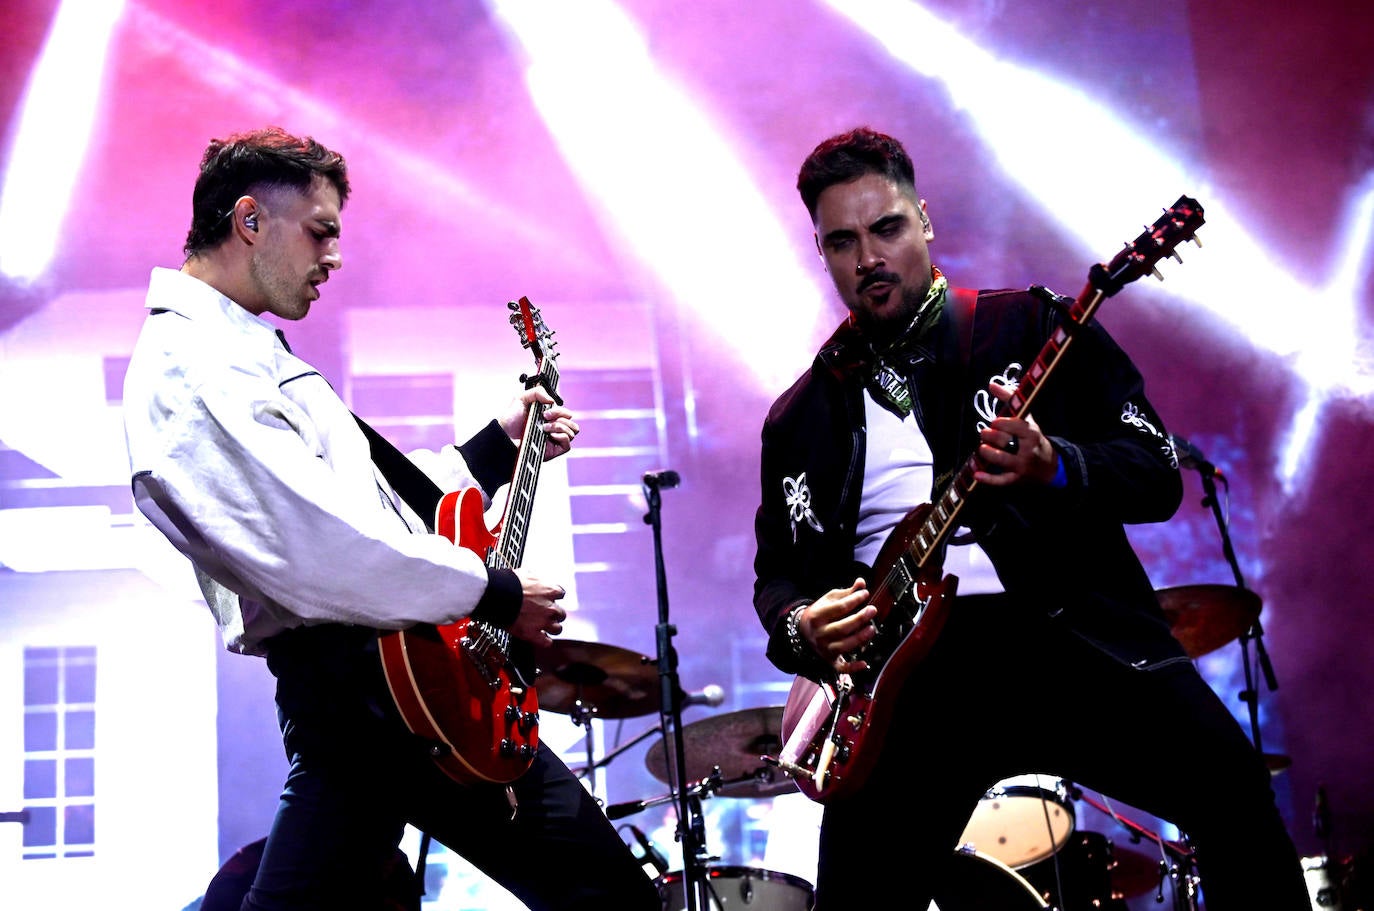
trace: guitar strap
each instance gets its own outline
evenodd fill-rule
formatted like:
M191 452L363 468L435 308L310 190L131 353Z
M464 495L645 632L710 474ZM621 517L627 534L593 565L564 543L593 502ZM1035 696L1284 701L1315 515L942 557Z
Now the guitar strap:
M950 288L951 318L958 341L958 360L961 370L960 388L966 391L959 398L958 412L953 435L955 441L962 441L968 413L969 401L972 339L978 293L976 289L960 288Z
M978 293L977 289L959 288L950 288L950 295L952 304L951 317L959 344L958 353L962 376L960 387L966 393L959 396L958 416L954 428L954 440L959 441L962 437L969 406L970 375L972 339ZM975 539L973 533L969 532L963 535L955 534L949 543L958 544L968 543ZM950 474L933 479L932 495L949 480Z
M966 371L971 359L971 341L978 293L976 289L952 288L951 293L954 304L952 319L956 327L960 343L960 355Z
M431 534L435 531L434 521L439 503L443 496L442 490L409 459L379 433L361 418L354 414L355 419L369 441L373 461L396 492L421 517Z

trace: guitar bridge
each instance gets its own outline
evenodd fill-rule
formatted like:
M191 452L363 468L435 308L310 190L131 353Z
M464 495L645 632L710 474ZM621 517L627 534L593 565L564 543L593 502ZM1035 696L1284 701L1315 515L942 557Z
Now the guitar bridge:
M487 683L494 689L499 688L502 684L500 673L506 664L510 638L509 632L480 621L471 621L460 646L473 658L474 665Z

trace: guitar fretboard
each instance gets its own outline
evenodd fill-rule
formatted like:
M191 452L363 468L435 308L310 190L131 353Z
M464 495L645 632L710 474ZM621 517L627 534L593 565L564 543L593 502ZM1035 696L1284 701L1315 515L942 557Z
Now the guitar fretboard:
M488 562L494 566L512 568L521 566L527 537L528 527L547 440L547 432L543 429L545 405L537 402L531 405L517 457L517 467L512 479L506 514L502 521L501 530ZM552 394L557 392L558 376L555 360L546 356L540 366L541 384Z
M1025 417L1044 382L1051 374L1072 342L1075 330L1089 320L1106 295L1089 283L1080 296L1068 309L1061 324L1056 327L1031 366L1022 376L1012 397L997 410L1001 416ZM976 455L970 455L939 498L934 501L926 517L912 538L908 551L918 569L926 569L950 534L958 527L957 520L969 495L977 488L975 474L978 468Z

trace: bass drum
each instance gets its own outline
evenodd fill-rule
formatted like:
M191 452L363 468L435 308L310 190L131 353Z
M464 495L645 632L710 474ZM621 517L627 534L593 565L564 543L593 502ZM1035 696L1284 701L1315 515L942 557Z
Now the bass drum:
M937 893L928 911L1042 911L1050 907L1035 887L1007 865L990 856L963 847L956 851L947 882Z
M802 878L790 874L743 866L708 866L706 870L707 900L703 911L811 911L814 903L814 892L811 884ZM656 881L664 911L684 911L688 907L684 887L682 871L673 871L660 876Z
M1114 845L1106 835L1098 832L1084 831L1075 833L1063 849L1052 857L1019 872L1061 911L1125 911L1128 907L1122 894L1114 888L1113 877L1117 864Z

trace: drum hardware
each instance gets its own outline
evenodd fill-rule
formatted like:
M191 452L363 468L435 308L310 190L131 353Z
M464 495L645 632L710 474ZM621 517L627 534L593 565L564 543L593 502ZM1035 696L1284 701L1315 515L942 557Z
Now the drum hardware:
M929 906L929 911L1043 911L1051 907L1033 885L1009 866L968 846L961 846L954 853L948 873Z
M574 774L580 777L586 777L597 769L604 767L616 758L651 736L663 733L660 724L654 724L626 742L607 752L600 759L591 760L591 750L588 750L588 764L570 769Z
M614 820L640 812L645 809L675 801L679 797L675 791L669 791L668 793L640 800L627 801L607 806L604 811L609 819ZM699 780L686 783L681 790L693 799L703 799L712 797L727 784L720 775L720 770L716 767L711 774Z
M1176 435L1170 439L1180 456L1180 464L1198 471L1204 491L1203 505L1211 510L1221 538L1223 554L1232 570L1235 586L1188 586L1160 591L1162 608L1191 658L1238 637L1241 647L1245 686L1239 697L1247 706L1253 745L1265 760L1272 775L1287 767L1287 757L1276 754L1272 758L1264 754L1261 738L1258 703L1259 693L1255 685L1249 646L1254 643L1255 654L1268 690L1273 693L1278 687L1276 676L1263 642L1263 631L1259 620L1260 598L1246 589L1230 535L1229 525L1217 494L1216 482L1219 478L1229 491L1229 482L1224 473L1209 462L1195 445ZM1205 623L1198 623L1199 609L1212 617Z
M1166 863L1158 857L1153 858L1142 852L1112 842L1112 861L1110 871L1110 880L1113 892L1127 899L1135 898L1157 889L1162 879L1168 872Z
M1332 877L1332 863L1329 857L1325 854L1314 856L1304 856L1300 859L1313 911L1342 911L1344 904L1339 862L1334 866L1338 876Z
M783 710L780 706L747 709L711 716L685 726L682 731L684 745L686 778L705 779L717 770L723 779L720 791L721 796L755 798L796 792L796 784L764 754L776 754L782 745L781 726ZM658 741L646 752L645 761L648 771L661 781L669 781L664 741Z
M1299 858L1313 911L1342 911L1346 903L1362 907L1360 899L1350 888L1350 858L1336 859L1334 831L1325 785L1317 785L1311 819L1314 836L1322 843L1322 854Z
M595 761L595 733L592 722L596 717L611 718L635 717L652 711L656 676L646 656L619 647L575 640L555 640L548 646L535 648L537 670L534 682L541 709L569 715L574 724L585 729L586 764L576 773L594 782L596 769L610 761L611 756ZM656 727L633 742L645 739Z
M710 898L706 907L711 911L735 911L740 908L755 911L809 911L813 906L814 894L810 884L795 875L752 867L708 865L705 869L705 882ZM665 911L681 911L684 907L681 871L673 871L656 879Z
M1126 891L1118 886L1116 874L1118 865L1117 852L1111 840L1101 832L1082 831L1075 833L1052 857L1018 871L1039 890L1041 896L1057 911L1126 911ZM1148 880L1140 893L1148 891Z
M1172 880L1175 911L1198 911L1200 892L1200 883L1193 849L1185 840L1181 842L1172 841L1121 815L1105 803L1092 798L1072 783L1067 783L1068 791L1075 800L1081 800L1098 810L1126 829L1133 842L1150 841L1160 849L1159 860L1155 866L1156 873L1149 884L1155 891L1155 903L1162 904L1165 900L1165 883ZM1137 877L1141 872L1138 867L1130 872Z

